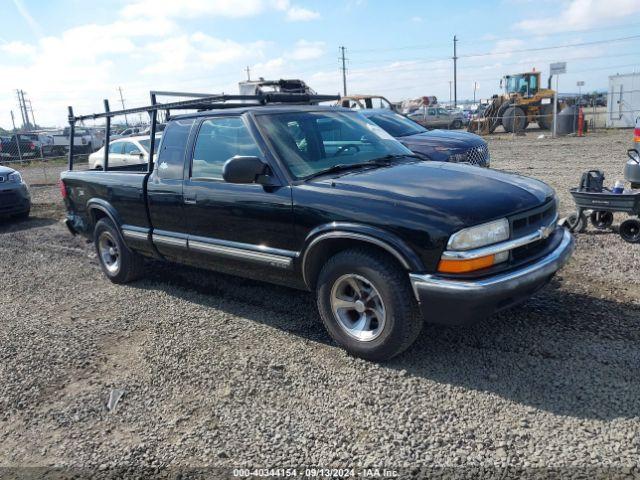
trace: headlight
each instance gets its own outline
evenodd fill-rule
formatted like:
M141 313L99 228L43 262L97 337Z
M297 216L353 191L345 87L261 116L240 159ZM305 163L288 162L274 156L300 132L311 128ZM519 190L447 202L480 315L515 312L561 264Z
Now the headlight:
M8 178L8 182L15 183L22 183L22 178L20 174L21 173L15 172L10 174L9 174L7 178Z
M447 246L447 250L468 250L485 246L504 241L509 239L509 224L508 219L505 218L461 230L452 235L449 240Z

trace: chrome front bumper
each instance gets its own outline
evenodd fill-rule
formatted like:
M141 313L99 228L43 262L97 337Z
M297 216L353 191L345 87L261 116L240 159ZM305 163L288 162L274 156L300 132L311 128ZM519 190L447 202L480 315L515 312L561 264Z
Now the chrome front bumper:
M434 274L410 274L411 283L424 317L428 322L446 324L462 324L488 316L496 312L524 301L549 282L552 277L569 259L575 248L574 239L568 231L563 228L561 241L556 248L545 256L532 263L511 271L484 278L471 280L457 280Z

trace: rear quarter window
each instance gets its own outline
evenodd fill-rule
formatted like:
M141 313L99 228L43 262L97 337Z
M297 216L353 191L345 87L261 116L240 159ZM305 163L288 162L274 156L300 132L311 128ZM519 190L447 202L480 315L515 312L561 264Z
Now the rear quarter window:
M185 157L185 152L190 130L194 122L193 119L171 121L163 133L157 163L157 173L159 177L166 179L182 179Z

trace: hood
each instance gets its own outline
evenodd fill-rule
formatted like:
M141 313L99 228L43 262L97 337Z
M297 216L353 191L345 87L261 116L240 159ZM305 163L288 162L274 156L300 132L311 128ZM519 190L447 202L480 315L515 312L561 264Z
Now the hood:
M419 222L421 217L428 217L431 222L440 219L444 228L449 229L475 225L537 207L553 198L554 190L544 183L534 179L469 165L441 162L429 162L420 161L398 163L385 167L351 171L333 178L323 177L309 183L316 188L332 188L325 193L344 197L344 201L358 212L358 203L362 202L370 208L379 211L381 216L387 214L398 216L398 208L402 209L400 216L410 217Z
M11 168L0 165L0 175L4 176L15 172L15 170Z
M397 139L407 146L426 147L446 147L454 149L465 150L472 147L487 144L482 138L472 133L455 131L441 130L432 130L430 131L408 136L400 137Z

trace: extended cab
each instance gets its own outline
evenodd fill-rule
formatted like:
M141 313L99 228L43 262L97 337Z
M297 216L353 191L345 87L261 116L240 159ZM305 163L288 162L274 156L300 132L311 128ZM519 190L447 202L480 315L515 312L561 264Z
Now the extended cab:
M341 108L310 105L265 105L204 111L174 117L168 122L150 172L143 166L103 171L69 171L62 174L61 189L68 212L67 223L71 231L93 238L102 269L111 282L128 282L143 274L143 257L151 257L293 286L314 292L321 317L330 335L351 353L370 359L387 359L407 349L418 336L424 321L445 324L458 324L481 318L523 301L545 285L570 256L575 245L569 232L557 226L557 200L553 190L541 181L468 165L423 161L360 113Z

